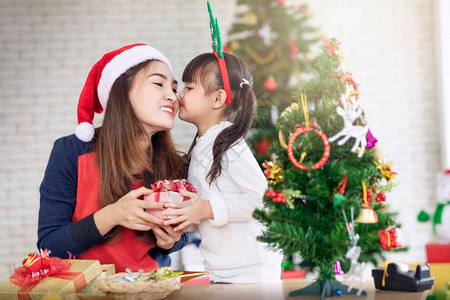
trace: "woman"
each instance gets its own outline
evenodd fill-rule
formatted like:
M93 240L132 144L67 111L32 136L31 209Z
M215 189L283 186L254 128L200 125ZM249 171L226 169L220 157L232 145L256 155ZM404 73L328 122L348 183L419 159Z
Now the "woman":
M51 256L67 257L69 252L81 259L97 259L103 264L114 264L118 273L126 269L150 271L170 264L169 253L181 249L187 242L187 233L174 231L171 226L164 226L164 221L147 213L145 209L163 209L162 204L140 200L144 196L152 192L146 187L160 179L177 179L183 176L184 161L174 147L169 131L174 125L174 118L179 107L176 91L178 86L172 74L170 63L164 55L154 48L144 44L133 44L105 54L92 68L81 93L78 105L78 125L74 134L57 140L54 145L40 190L41 195L38 231L38 248L51 250ZM105 111L102 126L95 130L92 124L94 112L99 113Z

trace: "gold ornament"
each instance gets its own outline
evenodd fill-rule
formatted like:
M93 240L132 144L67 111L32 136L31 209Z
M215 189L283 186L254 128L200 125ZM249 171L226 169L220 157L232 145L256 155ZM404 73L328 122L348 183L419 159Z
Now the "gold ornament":
M248 26L252 26L256 24L257 24L258 20L257 16L253 13L251 12L247 12L249 13L245 14L243 20L245 25Z
M252 48L247 45L246 44L245 49L246 53L256 62L263 65L271 63L274 59L276 55L276 51L273 49L268 53L266 57L260 57L257 52L255 52Z
M392 180L394 180L397 174L397 173L391 171L391 168L393 164L393 162L382 162L381 160L377 161L374 160L375 165L380 169L383 178L385 178L388 183Z
M288 146L287 145L283 134L281 130L280 129L278 133L278 137L281 147L286 150L287 150Z
M299 104L296 102L293 103L289 106L281 113L280 117L284 117L287 114L293 111L294 110L299 110L300 108Z
M241 46L240 42L236 41L234 41L230 43L230 48L231 50L235 50L240 49Z
M370 203L367 198L367 187L365 181L362 181L363 191L363 202L362 207L358 216L355 220L356 221L360 223L378 223L378 220L376 212L370 207Z
M269 162L267 161L263 163L263 167L265 168L264 173L266 175L266 179L269 184L273 185L277 185L278 181L282 180L283 178L283 174L284 172L281 165L276 161L276 157L274 156L273 155L272 161Z
M356 222L363 223L378 223L378 219L375 211L370 207L366 208L361 208L360 212L358 216L355 220Z
M289 106L280 114L280 118L284 117L285 116L295 110L299 110L300 108L299 104L296 101ZM281 146L283 149L287 150L288 147L284 137L284 135L280 129L278 133L278 138Z

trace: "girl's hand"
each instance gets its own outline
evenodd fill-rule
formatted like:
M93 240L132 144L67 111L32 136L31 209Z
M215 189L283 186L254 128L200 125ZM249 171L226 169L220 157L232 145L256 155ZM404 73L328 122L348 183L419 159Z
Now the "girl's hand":
M170 226L164 226L160 228L153 228L153 233L155 234L157 246L163 249L164 249L168 250L172 248L177 241L179 241L183 233L186 232L187 228L183 230L176 231Z
M162 215L167 216L175 216L175 218L167 220L163 223L166 225L173 225L178 224L173 231L186 230L190 224L199 224L201 220L205 219L209 219L213 218L213 213L209 201L205 201L199 198L198 194L185 191L180 191L180 195L181 194L194 200L195 201L192 205L187 207L181 208L175 204L171 203L166 203L164 208L176 208L171 210L166 210L162 212Z
M100 234L104 235L108 232L115 226L119 225L133 230L146 231L162 226L164 221L144 211L144 209L163 209L163 203L143 201L139 197L150 194L152 190L142 187L131 191L125 195L116 202L101 209L94 214L94 219Z

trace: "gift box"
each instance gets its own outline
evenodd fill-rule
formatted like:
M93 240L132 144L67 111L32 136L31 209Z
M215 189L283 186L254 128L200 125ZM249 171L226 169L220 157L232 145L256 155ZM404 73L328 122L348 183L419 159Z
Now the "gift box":
M399 228L393 228L386 230L381 230L379 231L379 235L381 246L382 248L386 250L390 250L394 248L401 247L403 246L401 240L401 232Z
M441 244L437 243L430 243L426 245L427 261L429 263L450 263L450 243Z
M450 282L450 263L429 263L431 276L435 277L435 283L434 287L443 286L445 286L447 282Z
M43 278L38 283L23 287L22 287L14 283L9 279L0 284L0 299L10 300L11 299L40 299L48 294L55 294L59 295L76 293L82 289L102 272L102 267L98 260L73 260L69 270L65 273Z
M82 290L77 293L80 294L87 295L102 296L106 296L106 293L103 292L98 289L98 280L107 276L116 274L115 273L115 265L113 264L104 264L106 265L101 265L102 272L95 278L85 286Z
M184 180L160 180L151 185L153 192L143 198L146 201L168 203L174 203L181 207L185 207L192 204L192 200L186 197L182 196L179 192L181 190L185 190L191 192L196 192L196 190L191 184ZM150 209L146 211L162 219L167 218L161 214L165 209ZM173 218L176 216L170 216Z

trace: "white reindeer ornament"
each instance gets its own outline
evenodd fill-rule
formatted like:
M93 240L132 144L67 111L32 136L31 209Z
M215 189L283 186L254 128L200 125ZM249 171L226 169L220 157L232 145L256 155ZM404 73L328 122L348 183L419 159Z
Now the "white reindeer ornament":
M353 136L356 140L352 148L351 147L351 152L356 152L359 146L360 149L358 155L360 159L363 155L366 144L367 146L366 136L369 129L367 125L362 126L358 125L353 125L353 122L361 116L362 111L361 107L355 108L355 105L351 105L344 102L343 108L339 107L338 106L336 110L338 115L342 116L344 123L344 128L335 135L333 137L329 138L329 142L333 142L340 138L340 137L345 136L338 143L338 145L342 146Z
M346 275L346 280L351 280L348 288L348 292L350 292L352 288L355 278L359 279L361 283L360 287L358 290L357 295L361 295L364 283L365 282L364 273L366 265L366 262L358 262L359 257L361 253L361 248L356 245L359 239L359 235L357 233L352 241L351 241L353 245L349 248L346 254L346 258L350 259L351 264L349 270Z
M358 262L361 252L361 247L357 246L360 237L355 231L355 227L353 207L351 207L351 223L348 222L346 215L344 210L342 210L346 224L346 226L349 236L350 242L350 246L346 254L346 258L350 259L350 268L345 275L345 280L347 281L351 280L347 290L350 294L355 278L359 279L361 283L356 295L367 295L363 288L365 280L364 273L365 275L366 262Z

